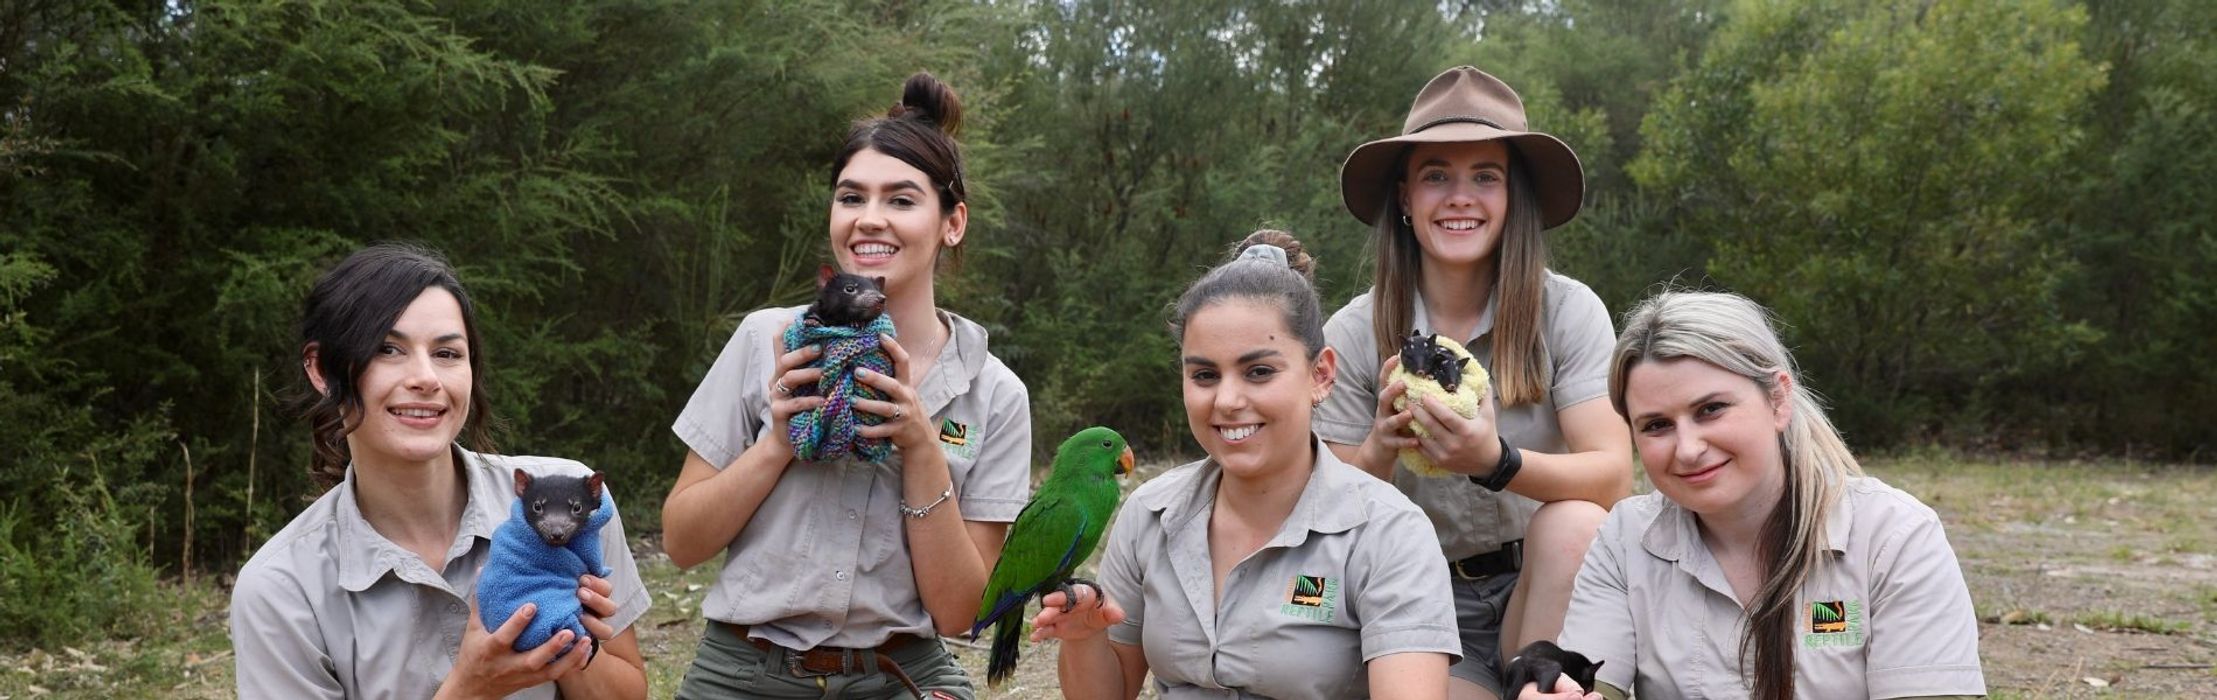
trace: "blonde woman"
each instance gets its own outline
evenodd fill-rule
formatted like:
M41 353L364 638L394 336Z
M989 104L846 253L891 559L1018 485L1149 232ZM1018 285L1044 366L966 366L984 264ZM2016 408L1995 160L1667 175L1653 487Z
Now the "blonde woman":
M1561 645L1602 662L1600 696L1619 699L1630 689L1642 700L1683 697L1835 697L1884 698L1983 695L1973 603L1937 516L1912 496L1864 475L1781 345L1760 305L1732 293L1666 292L1644 302L1629 315L1611 365L1610 396L1615 409L1629 418L1644 466L1658 491L1621 502L1603 526L1579 573ZM1557 697L1529 689L1522 697Z
M1373 286L1334 314L1326 326L1326 341L1342 356L1342 378L1315 414L1314 429L1340 458L1394 484L1426 512L1436 529L1453 586L1464 659L1452 668L1451 698L1500 697L1502 652L1558 634L1578 565L1609 505L1630 493L1632 457L1626 426L1605 404L1607 355L1614 336L1604 304L1584 284L1546 269L1544 231L1570 221L1578 209L1584 185L1579 160L1563 141L1527 128L1522 103L1508 84L1467 65L1440 73L1416 96L1400 135L1367 143L1352 151L1341 172L1342 197L1353 216L1373 228L1376 259ZM1433 399L1396 410L1404 389L1389 377L1400 341L1412 331L1441 335L1466 345L1493 377L1491 397L1467 420ZM1412 448L1459 477L1423 478L1398 465L1397 452ZM1414 437L1411 426L1424 426L1428 437Z

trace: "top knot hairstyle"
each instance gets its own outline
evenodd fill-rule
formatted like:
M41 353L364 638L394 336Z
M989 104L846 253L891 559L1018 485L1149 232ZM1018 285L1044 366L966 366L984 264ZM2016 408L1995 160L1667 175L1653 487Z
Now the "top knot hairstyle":
M344 440L354 427L348 420L365 410L358 381L400 316L425 290L436 287L449 291L459 304L470 349L467 357L473 379L468 418L461 437L476 452L494 452L490 426L492 419L485 383L482 343L471 298L446 260L436 252L414 245L385 243L358 250L320 277L307 297L298 329L303 357L311 345L316 348L315 368L324 381L324 392L307 385L297 402L313 433L311 473L319 487L328 489L343 481L351 458Z
M1267 303L1281 310L1286 325L1302 342L1308 360L1315 360L1325 345L1321 304L1313 283L1314 260L1295 237L1284 231L1265 229L1256 231L1232 247L1225 262L1212 269L1188 288L1177 301L1169 325L1173 335L1182 340L1187 321L1202 308L1227 299L1249 299ZM1274 246L1284 252L1283 263L1274 255L1250 255L1249 250L1260 245Z
M905 81L901 99L881 117L868 118L854 122L834 161L831 173L834 182L856 153L868 149L893 157L925 173L939 198L942 215L951 215L956 205L967 201L967 191L961 154L954 138L962 121L962 104L955 91L927 72L917 72Z

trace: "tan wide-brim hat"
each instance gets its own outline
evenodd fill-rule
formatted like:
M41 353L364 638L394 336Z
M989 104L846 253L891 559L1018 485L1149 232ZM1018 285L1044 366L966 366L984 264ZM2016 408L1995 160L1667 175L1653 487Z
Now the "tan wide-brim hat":
M1458 66L1435 76L1414 99L1400 136L1365 143L1352 151L1342 166L1341 187L1344 204L1359 221L1372 225L1400 181L1403 154L1415 144L1507 140L1535 186L1543 229L1556 227L1571 220L1580 208L1584 187L1581 163L1571 148L1549 134L1528 130L1524 108L1518 95L1504 82L1471 66Z

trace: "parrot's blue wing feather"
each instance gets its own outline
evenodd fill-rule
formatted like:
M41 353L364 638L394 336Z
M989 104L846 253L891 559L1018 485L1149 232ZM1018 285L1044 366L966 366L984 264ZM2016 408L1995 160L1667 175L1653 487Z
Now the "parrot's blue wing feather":
M1073 509L1077 525L1071 532L1053 570L1042 573L1039 580L1011 582L994 599L990 607L975 619L970 635L974 637L1003 616L1022 609L1034 595L1059 582L1061 573L1070 571L1074 566L1078 547L1091 524L1082 509ZM1068 503L1060 499L1034 501L1021 513L1008 539L1009 548L1003 551L1001 561L1006 564L1013 558L1036 552L1028 544L1043 534L1027 524L1051 522L1053 515L1068 507Z

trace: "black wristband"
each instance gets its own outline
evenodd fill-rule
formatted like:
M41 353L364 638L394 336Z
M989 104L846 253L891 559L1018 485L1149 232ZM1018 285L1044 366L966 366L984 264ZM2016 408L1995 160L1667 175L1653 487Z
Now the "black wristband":
M1501 441L1502 453L1492 472L1484 477L1474 475L1467 477L1471 482L1494 492L1499 492L1505 489L1521 467L1521 453L1508 443L1504 437L1496 436Z

